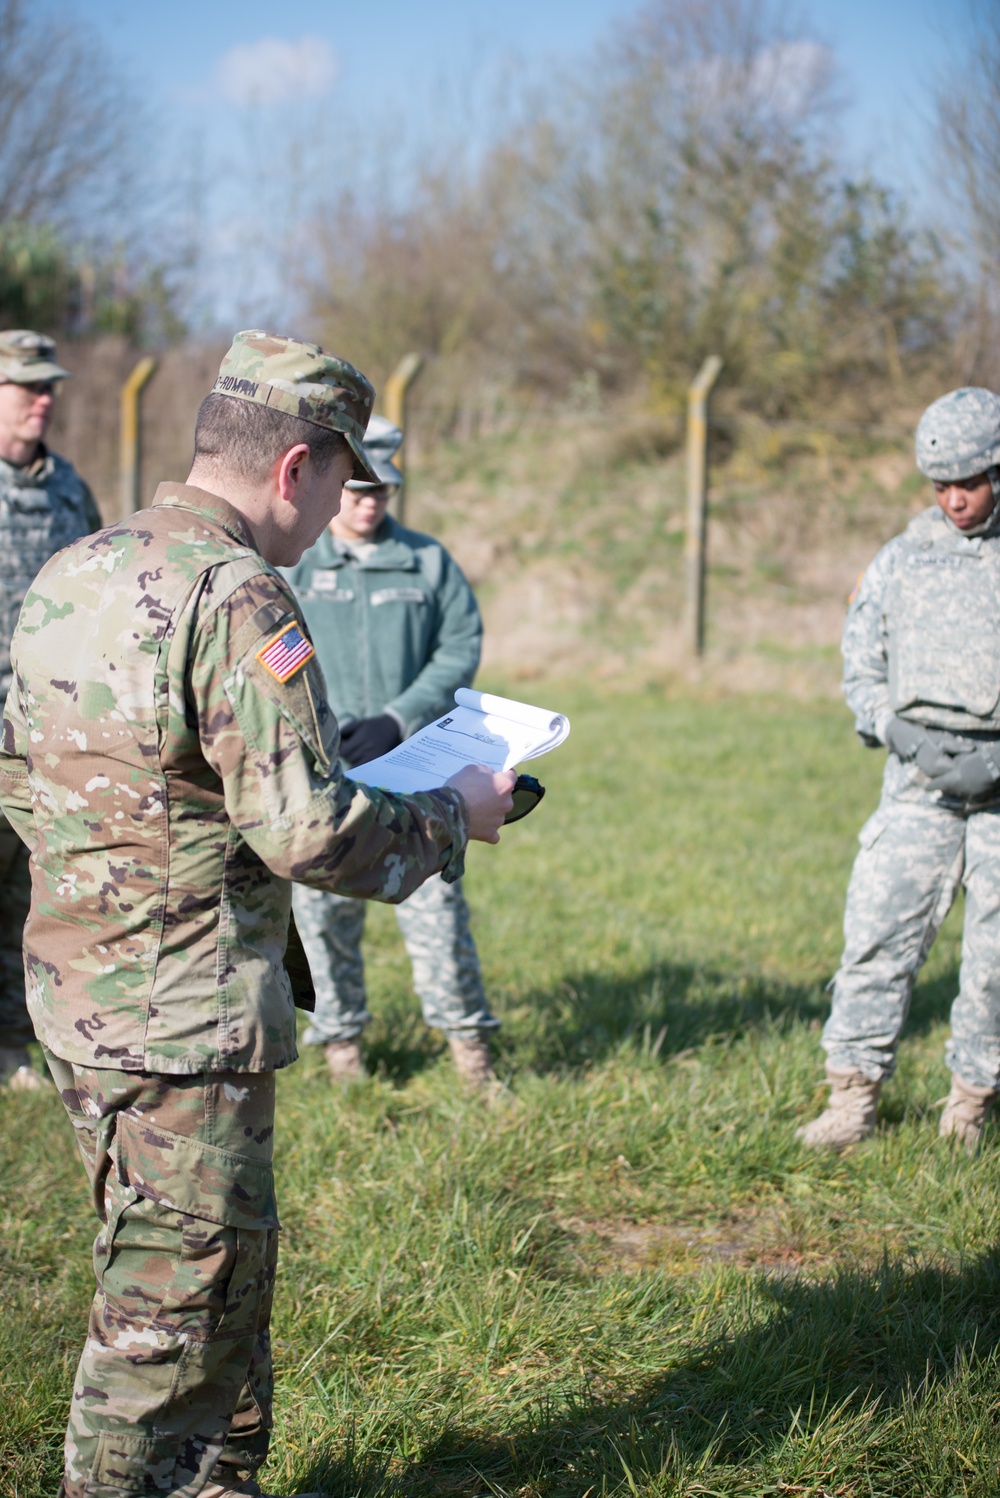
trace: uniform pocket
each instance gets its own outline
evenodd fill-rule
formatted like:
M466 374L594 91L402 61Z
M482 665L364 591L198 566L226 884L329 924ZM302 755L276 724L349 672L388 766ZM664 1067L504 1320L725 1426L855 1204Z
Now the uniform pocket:
M278 1227L272 1164L172 1132L146 1120L123 1112L118 1119L119 1154L123 1170L138 1193L180 1213L211 1222L242 1228L264 1229Z
M174 1477L177 1462L176 1439L170 1435L158 1437L139 1435L130 1432L104 1430L98 1436L96 1457L87 1485L87 1493L95 1498L118 1498L119 1494L138 1495L149 1498L175 1490Z

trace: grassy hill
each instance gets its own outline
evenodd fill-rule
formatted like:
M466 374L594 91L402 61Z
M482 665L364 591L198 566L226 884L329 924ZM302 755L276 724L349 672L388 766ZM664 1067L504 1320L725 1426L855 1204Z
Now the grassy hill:
M675 424L642 413L611 423L570 412L539 426L439 446L414 463L407 513L408 522L444 537L476 585L487 621L486 668L513 680L578 674L636 684L694 677L724 691L790 690L799 695L833 695L839 679L839 640L847 594L879 546L931 499L927 483L915 472L904 421L881 437L843 435L803 424L783 428L741 425L737 444L723 428L714 434L709 541L708 659L693 673L680 634L685 503L685 461Z

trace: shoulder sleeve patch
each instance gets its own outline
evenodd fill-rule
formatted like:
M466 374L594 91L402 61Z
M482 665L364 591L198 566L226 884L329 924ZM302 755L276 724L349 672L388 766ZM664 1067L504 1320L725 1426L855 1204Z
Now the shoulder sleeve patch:
M275 636L256 652L256 658L278 683L285 683L297 674L315 655L314 647L295 622L288 624Z

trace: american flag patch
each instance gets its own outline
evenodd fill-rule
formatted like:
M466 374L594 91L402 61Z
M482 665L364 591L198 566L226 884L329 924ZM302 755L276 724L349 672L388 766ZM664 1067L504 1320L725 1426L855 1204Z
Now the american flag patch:
M257 658L279 682L286 682L315 655L314 648L297 625L291 624L257 653Z

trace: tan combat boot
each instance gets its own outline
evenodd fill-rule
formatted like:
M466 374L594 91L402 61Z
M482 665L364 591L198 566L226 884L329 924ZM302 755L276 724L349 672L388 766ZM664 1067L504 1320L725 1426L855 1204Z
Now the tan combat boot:
M456 1068L462 1081L470 1088L481 1090L487 1089L496 1080L488 1043L482 1035L474 1035L468 1037L448 1036L449 1045Z
M332 1078L338 1081L346 1081L359 1078L365 1074L360 1046L356 1039L328 1042L324 1048L327 1065Z
M39 1092L47 1090L52 1084L35 1071L31 1063L30 1055L25 1047L0 1047L0 1086L10 1091Z
M873 1081L858 1071L837 1071L827 1066L826 1075L831 1090L827 1108L818 1118L796 1130L796 1137L812 1148L826 1148L839 1151L870 1136L875 1130L881 1081Z
M968 1083L953 1072L951 1091L940 1120L939 1133L941 1137L953 1137L960 1141L970 1155L975 1155L981 1142L985 1125L997 1095L996 1089L978 1087Z

